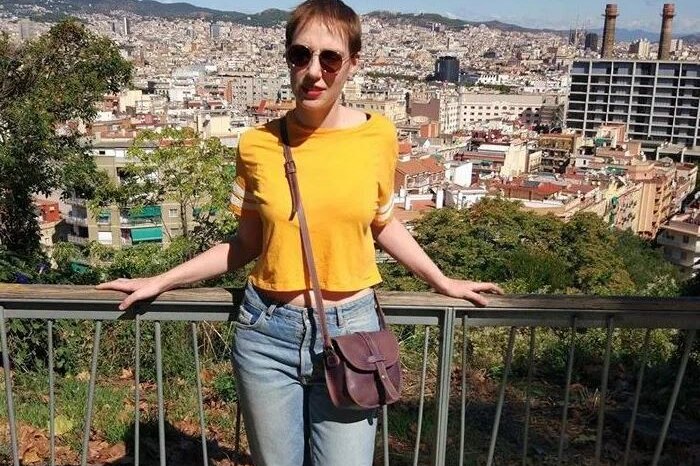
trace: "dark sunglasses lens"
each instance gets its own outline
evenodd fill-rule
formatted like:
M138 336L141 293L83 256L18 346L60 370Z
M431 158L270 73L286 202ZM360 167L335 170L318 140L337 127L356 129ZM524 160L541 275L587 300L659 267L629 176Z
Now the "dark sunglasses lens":
M319 55L319 60L322 68L326 71L335 73L339 71L343 64L343 59L342 55L334 51L328 50L322 50Z
M299 67L303 67L308 65L310 61L312 56L312 52L307 48L303 46L299 45L292 45L287 51L287 58L292 65Z

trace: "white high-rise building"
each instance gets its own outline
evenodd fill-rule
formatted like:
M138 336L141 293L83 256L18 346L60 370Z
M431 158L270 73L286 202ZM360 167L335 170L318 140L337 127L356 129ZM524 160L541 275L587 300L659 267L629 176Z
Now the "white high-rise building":
M629 48L629 53L634 54L640 59L645 59L649 58L650 54L650 50L651 44L647 39L641 39L632 43Z

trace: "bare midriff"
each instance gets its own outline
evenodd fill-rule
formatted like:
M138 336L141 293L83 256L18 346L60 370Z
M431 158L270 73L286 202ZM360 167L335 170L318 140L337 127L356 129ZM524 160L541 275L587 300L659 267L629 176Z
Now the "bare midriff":
M313 303L312 298L313 292L310 290L279 291L256 288L259 292L270 299L278 302L301 307L312 307ZM372 292L372 288L366 288L355 291L335 291L321 290L324 306L325 308L339 305L348 302L366 295Z

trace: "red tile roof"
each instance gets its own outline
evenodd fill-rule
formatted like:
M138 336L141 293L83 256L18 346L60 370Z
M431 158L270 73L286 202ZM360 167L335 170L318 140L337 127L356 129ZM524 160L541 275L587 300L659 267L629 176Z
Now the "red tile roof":
M416 175L422 173L426 173L435 174L444 172L444 168L437 160L432 157L430 157L423 159L413 159L406 161L399 161L396 170L405 175Z

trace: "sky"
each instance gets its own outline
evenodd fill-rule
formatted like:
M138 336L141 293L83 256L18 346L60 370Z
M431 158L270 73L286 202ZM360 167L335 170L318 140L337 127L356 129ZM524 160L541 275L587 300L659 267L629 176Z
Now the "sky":
M374 0L344 0L360 14L375 10L435 13L467 20L497 20L529 27L567 29L577 26L592 29L602 28L603 21L602 17L607 1L576 0L493 0L485 1L463 0L404 0L396 1ZM660 30L660 16L664 0L617 0L619 12L618 27L630 29L639 29L655 32ZM292 9L301 0L187 0L190 4L216 9L255 13L269 8ZM674 34L687 34L700 33L700 0L676 0L676 17L674 21ZM181 0L158 0L165 3L174 3Z

